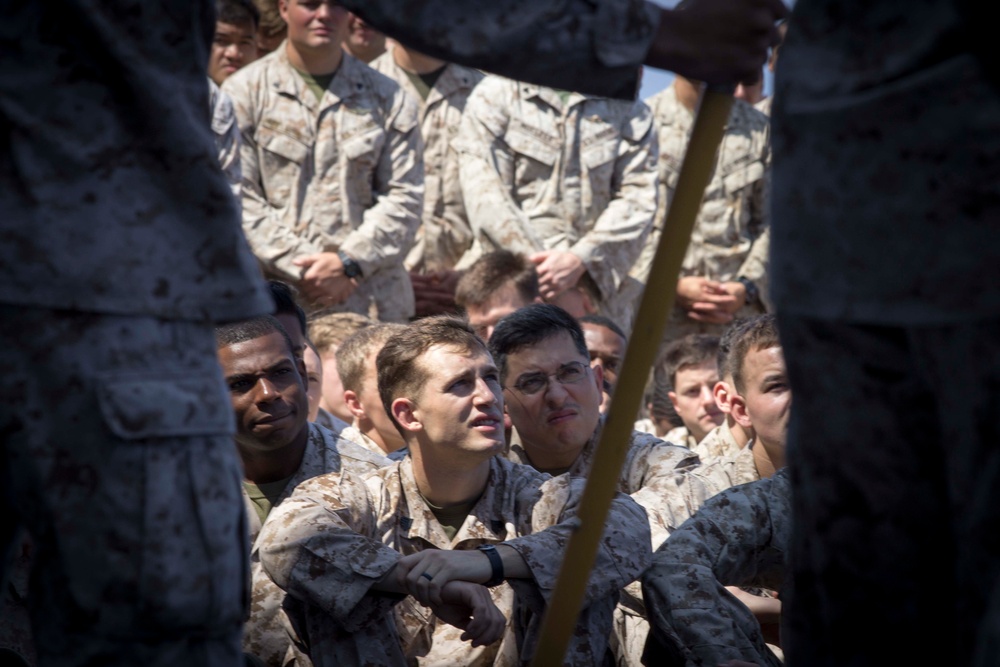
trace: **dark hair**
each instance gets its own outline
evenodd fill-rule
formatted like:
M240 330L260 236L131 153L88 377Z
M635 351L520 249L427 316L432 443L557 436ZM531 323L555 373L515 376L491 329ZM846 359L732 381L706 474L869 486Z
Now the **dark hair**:
M624 332L613 320L606 316L594 313L583 316L577 319L582 324L587 323L605 327L610 330L623 339L627 341L628 338Z
M664 351L659 364L663 377L669 387L675 388L677 372L685 367L702 364L706 362L716 363L720 340L719 336L709 334L693 333L671 342Z
M250 0L217 0L216 5L216 21L233 25L250 24L256 33L260 20L260 13L256 5Z
M481 351L488 354L486 346L464 319L449 315L440 315L422 318L404 326L383 345L376 358L379 396L387 413L399 431L403 433L391 410L392 401L401 396L418 396L427 379L428 370L416 362L433 346L440 345L464 351Z
M299 323L303 337L307 336L308 332L306 315L304 309L298 304L297 297L297 290L287 283L272 278L268 283L271 295L275 303L275 314L290 314L295 316Z
M288 333L277 318L272 315L262 315L253 318L221 324L215 327L215 336L217 349L256 339L276 332L281 334L287 345L290 354L295 357L293 345Z
M495 292L512 283L524 302L531 302L539 296L538 276L534 265L525 255L505 250L497 250L485 254L475 261L463 274L456 285L455 300L456 304L464 308L470 305L484 304Z
M507 357L521 349L538 343L564 332L569 334L576 349L589 362L589 353L581 326L578 321L561 308L555 305L542 303L528 305L502 318L496 326L489 340L489 348L500 372L501 382L505 382L507 369Z
M743 375L743 366L747 355L752 351L765 349L780 346L775 314L768 313L749 318L739 329L734 339L730 353L730 362L736 391L742 395L745 390L745 381Z

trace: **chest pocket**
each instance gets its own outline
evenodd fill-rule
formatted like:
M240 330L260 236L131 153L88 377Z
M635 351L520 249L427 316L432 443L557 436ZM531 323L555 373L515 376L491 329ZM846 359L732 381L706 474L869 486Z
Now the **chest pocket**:
M303 168L308 164L312 149L301 140L271 127L262 126L258 130L256 138L259 150L260 162L259 167L262 184L268 200L271 204L280 207L286 204L293 186L302 175L311 170Z
M527 126L519 122L512 120L504 136L504 141L513 153L516 166L518 184L527 183L540 179L548 179L561 151L561 140L557 137L548 134L537 128Z
M382 129L369 114L346 110L339 115L340 130L339 135L340 149L347 160L352 163L352 168L359 168L368 172L375 168L385 135Z
M764 163L758 159L751 162L734 165L727 165L722 168L722 179L723 189L727 196L738 196L742 190L751 186L764 178L765 170Z

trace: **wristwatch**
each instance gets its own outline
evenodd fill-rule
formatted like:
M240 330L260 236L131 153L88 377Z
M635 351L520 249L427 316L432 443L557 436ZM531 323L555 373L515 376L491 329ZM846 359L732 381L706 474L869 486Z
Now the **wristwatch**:
M737 281L744 285L746 292L745 299L745 303L749 305L757 302L759 298L759 291L754 282L740 275L737 279Z
M494 587L505 581L503 561L495 546L491 544L484 544L476 548L486 554L490 561L492 572L490 580L483 584L487 587Z
M345 275L349 278L359 278L363 277L361 268L357 261L352 258L342 251L338 251L337 254L342 262Z

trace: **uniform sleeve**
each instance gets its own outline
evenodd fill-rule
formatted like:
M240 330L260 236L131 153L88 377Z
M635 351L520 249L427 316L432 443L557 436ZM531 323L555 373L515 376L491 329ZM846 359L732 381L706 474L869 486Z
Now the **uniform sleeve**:
M491 98L493 94L502 93L502 87L495 80L481 82L470 96L463 114L459 134L454 143L459 153L461 189L469 220L476 236L488 238L489 246L527 254L543 250L544 246L533 230L528 218L511 195L514 185L514 164L503 138L507 122L507 112Z
M211 124L217 148L219 164L237 201L240 201L242 177L239 128L231 99L215 83L210 80L211 88L210 99L212 114Z
M786 478L768 479L728 489L708 501L690 519L672 533L654 555L652 564L642 579L642 589L651 629L646 651L646 660L679 651L689 665L715 665L734 659L778 667L782 663L766 646L757 621L746 607L724 588L728 585L760 585L777 588L783 579L790 500Z
M275 207L270 204L264 191L261 170L261 150L256 140L258 119L254 110L261 107L253 100L257 92L253 83L248 77L242 77L237 74L226 79L222 88L231 98L236 115L240 138L240 158L242 174L242 186L241 195L243 228L254 255L271 271L289 281L296 282L300 279L301 270L292 264L293 258L321 251L297 230L298 207L290 205L282 208Z
M655 37L661 11L656 3L645 0L536 0L529 2L495 2L488 0L443 3L426 0L346 0L343 4L378 29L422 53L517 80L606 97L634 99L639 87L641 65Z
M364 212L363 223L344 240L340 248L358 262L365 276L369 276L379 269L400 265L413 244L421 218L423 203L423 145L418 122L418 112L415 102L397 88L390 113L387 141L379 157L375 171L374 204Z
M659 547L667 537L672 527L678 525L678 517L686 518L689 514L682 489L686 473L700 465L700 458L687 448L662 442L646 434L637 434L632 437L647 437L658 442L642 450L637 462L642 477L636 481L638 488L629 495L646 510L650 525L653 550Z
M613 175L613 197L592 227L570 250L581 259L600 290L604 300L612 298L636 261L652 228L657 209L658 139L650 110L644 103L637 103L622 135Z
M750 279L757 286L761 303L767 311L773 311L768 281L769 269L771 173L771 161L770 134L768 130L763 159L764 167L764 177L754 184L749 204L751 208L752 227L758 232L747 256L741 266L737 275Z
M330 473L302 483L292 495L273 510L259 537L261 565L273 581L290 596L320 609L348 632L362 628L389 613L403 597L371 591L371 587L394 567L401 555L372 537L375 533L374 511L368 491L361 479L348 473Z

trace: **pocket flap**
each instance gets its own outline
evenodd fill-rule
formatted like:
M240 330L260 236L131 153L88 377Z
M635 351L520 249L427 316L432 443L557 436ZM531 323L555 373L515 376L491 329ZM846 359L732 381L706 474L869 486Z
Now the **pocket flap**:
M136 439L201 435L231 434L235 432L235 419L228 398L218 377L212 376L170 375L120 374L101 378L98 393L101 412L109 428L122 439Z

